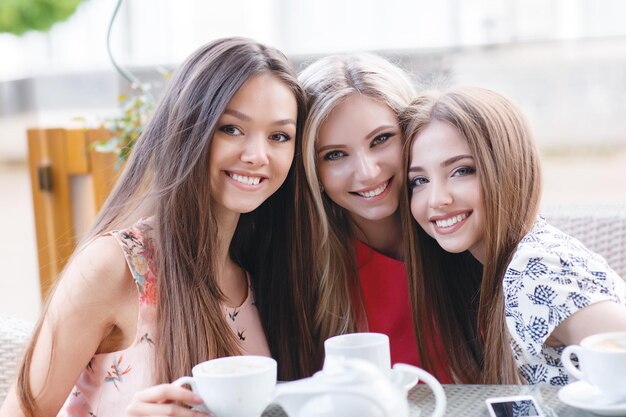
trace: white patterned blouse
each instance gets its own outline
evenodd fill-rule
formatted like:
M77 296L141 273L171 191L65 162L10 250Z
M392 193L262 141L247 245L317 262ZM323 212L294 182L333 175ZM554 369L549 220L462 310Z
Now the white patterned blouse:
M505 273L503 285L506 321L511 338L511 346L516 364L521 374L529 384L565 385L571 382L569 376L563 368L560 356L564 346L552 347L545 343L552 332L562 321L577 311L597 302L609 300L626 305L626 284L610 267L602 257L586 248L581 242L550 225L543 218L538 218L533 228L520 242Z

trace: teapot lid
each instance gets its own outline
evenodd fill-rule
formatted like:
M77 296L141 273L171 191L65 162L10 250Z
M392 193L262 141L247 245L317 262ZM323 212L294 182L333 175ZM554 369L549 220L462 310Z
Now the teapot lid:
M367 361L360 359L350 358L339 356L338 357L333 356L325 359L323 370L315 374L315 377L322 379L324 383L331 385L351 385L365 383L381 378L388 378L377 366Z

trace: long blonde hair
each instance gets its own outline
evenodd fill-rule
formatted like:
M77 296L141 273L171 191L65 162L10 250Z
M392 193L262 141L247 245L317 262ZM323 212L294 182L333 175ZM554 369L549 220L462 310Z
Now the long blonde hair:
M408 76L403 70L381 57L373 54L361 53L357 54L328 56L314 62L301 72L299 76L307 95L309 111L303 134L303 164L317 213L318 250L317 263L320 279L315 320L318 336L322 342L327 337L356 330L360 318L358 311L363 307L355 304L355 289L359 288L353 240L353 226L349 212L337 205L320 191L320 184L316 163L315 145L321 126L335 108L352 94L361 94L382 102L398 115L414 96L414 89Z
M410 213L410 194L406 193L401 203L405 244L405 259L410 277L410 293L418 312L416 331L420 352L423 358L432 334L440 334L454 378L463 383L516 383L522 380L516 369L510 345L510 339L505 320L503 288L503 276L518 243L528 233L536 218L541 189L539 156L526 121L514 104L503 96L487 89L467 87L442 92L424 93L409 106L402 115L401 120L406 139L404 152L405 172L408 172L411 147L417 136L434 120L445 122L456 128L467 141L476 162L476 170L481 186L484 202L486 263L482 265L467 252L456 254L448 253L421 229Z
M157 285L157 338L154 371L156 383L169 382L190 372L193 365L212 358L240 354L240 349L224 318L220 304L224 297L219 288L216 273L218 223L213 212L209 176L209 158L212 139L219 118L238 89L253 76L268 73L280 79L292 91L297 102L297 121L296 148L300 145L306 111L304 92L285 56L276 50L244 38L225 38L210 43L195 51L178 69L135 147L122 175L84 240L86 242L110 230L128 227L141 216L153 216L158 274ZM309 266L314 262L309 253L312 216L307 203L310 199L299 154L296 154L285 183L256 210L241 215L230 248L231 258L249 272L258 308L272 354L279 361L279 378L292 379L310 375L317 367L310 359L314 356L308 313L312 308L313 290L308 287ZM41 326L40 320L21 366L18 383L21 404L27 416L38 415L36 400L30 386L30 363Z

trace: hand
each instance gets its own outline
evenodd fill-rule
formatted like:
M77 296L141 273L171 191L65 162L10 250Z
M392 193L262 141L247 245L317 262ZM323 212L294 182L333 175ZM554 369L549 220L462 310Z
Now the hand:
M136 393L126 410L126 416L165 416L188 417L198 417L205 416L208 414L181 406L174 402L178 402L194 406L203 405L202 399L190 390L170 384L161 384L143 390Z

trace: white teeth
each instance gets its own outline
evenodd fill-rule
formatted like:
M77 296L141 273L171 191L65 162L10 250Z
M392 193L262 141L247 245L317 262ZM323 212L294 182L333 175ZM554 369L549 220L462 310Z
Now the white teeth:
M467 217L467 213L465 213L443 220L438 220L435 222L438 227L445 228L450 227L459 222L463 220Z
M359 195L367 198L371 198L380 195L387 187L389 183L389 181L387 181L387 182L373 190L365 192L357 192Z
M248 185L257 185L261 182L261 177L250 177L237 174L229 173L229 176L233 179L240 183Z

